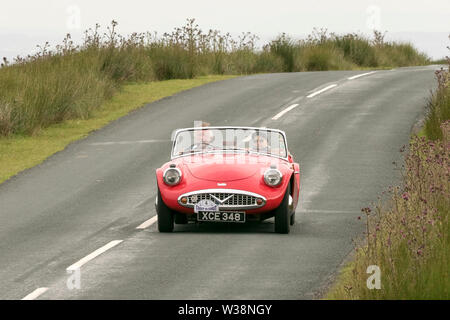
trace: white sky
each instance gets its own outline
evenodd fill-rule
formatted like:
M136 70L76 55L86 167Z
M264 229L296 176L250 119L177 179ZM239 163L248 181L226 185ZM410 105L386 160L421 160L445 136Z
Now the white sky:
M285 32L295 37L300 37L311 32L314 27L325 28L333 32L360 32L369 34L374 27L383 31L388 31L389 38L411 41L419 48L435 58L450 54L446 48L450 43L447 37L450 32L450 0L334 0L313 0L305 1L283 0L229 0L225 1L203 0L168 0L164 1L114 0L1 0L0 11L0 55L11 55L28 53L37 45L48 40L52 43L59 42L66 33L72 33L77 40L83 30L94 26L97 22L105 27L113 18L119 22L119 33L126 34L133 32L154 31L161 33L170 31L175 27L182 26L187 18L194 18L203 30L216 29L234 34L249 31L258 35L263 40L269 40L281 32Z

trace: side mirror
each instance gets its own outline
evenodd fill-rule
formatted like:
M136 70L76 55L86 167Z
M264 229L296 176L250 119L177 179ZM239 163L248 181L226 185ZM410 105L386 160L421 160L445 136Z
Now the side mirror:
M288 152L288 161L291 163L293 163L293 158L290 152Z

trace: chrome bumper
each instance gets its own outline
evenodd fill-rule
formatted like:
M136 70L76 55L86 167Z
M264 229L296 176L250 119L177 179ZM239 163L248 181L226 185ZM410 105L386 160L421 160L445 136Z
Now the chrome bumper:
M197 202L207 199L215 202L218 206L219 210L245 210L261 208L266 204L266 198L258 194L241 190L231 189L204 189L183 194L178 197L178 202L182 207L193 208ZM186 198L187 202L182 204L181 200L182 198ZM257 199L261 199L262 203L257 205Z

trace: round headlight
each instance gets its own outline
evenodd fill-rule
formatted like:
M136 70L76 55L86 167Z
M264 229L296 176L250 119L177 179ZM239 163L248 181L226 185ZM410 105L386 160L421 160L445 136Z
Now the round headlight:
M282 174L278 169L270 168L271 169L267 169L264 174L264 180L266 184L272 187L278 186L281 182L282 180Z
M181 175L182 177L181 171L177 168L169 168L165 170L163 174L163 179L166 184L170 186L173 186L178 184L181 180Z

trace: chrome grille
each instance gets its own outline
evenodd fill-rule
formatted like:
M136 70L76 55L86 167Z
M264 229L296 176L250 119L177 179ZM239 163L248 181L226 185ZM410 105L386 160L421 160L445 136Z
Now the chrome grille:
M205 190L201 191L193 192L179 196L179 203L184 206L193 208L195 204L202 200L210 200L218 204L220 209L248 209L262 207L266 202L264 197L248 192L243 191L233 192L220 191L214 190L214 192ZM187 203L184 204L180 202L181 197L187 197ZM257 203L258 198L264 200L259 206Z

